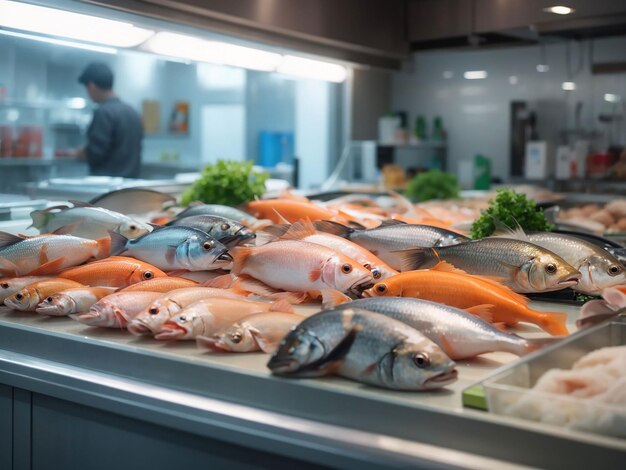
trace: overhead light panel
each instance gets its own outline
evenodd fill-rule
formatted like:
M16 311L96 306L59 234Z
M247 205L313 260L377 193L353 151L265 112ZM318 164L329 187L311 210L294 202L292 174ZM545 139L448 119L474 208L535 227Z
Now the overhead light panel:
M465 71L463 75L465 79L473 80L476 79L483 79L487 78L488 75L486 71L482 70L477 70L475 71Z
M67 106L72 109L83 109L87 106L87 102L84 98L80 97L72 97L67 100Z
M129 23L52 8L6 0L0 0L0 26L17 30L21 30L111 46L121 48L135 47L145 41L155 33L151 30L137 27Z
M547 7L549 8L544 8L544 11L547 12L560 15L567 15L575 12L576 11L572 8L566 6L558 5L557 6Z
M567 82L563 82L561 88L566 91L572 91L576 90L576 85L575 83L570 81L565 81Z
M117 49L111 47L99 46L83 43L52 38L44 36L40 36L29 34L5 30L0 30L0 35L15 37L47 43L80 49L109 54L117 54Z
M145 48L154 53L175 58L233 66L262 71L274 71L281 61L281 55L276 53L261 50L222 42L212 41L190 36L167 32L159 32L145 44Z
M536 67L537 72L544 73L549 71L549 66L546 64L538 64Z
M607 94L604 94L604 100L611 103L619 102L621 100L621 96L616 94L609 93L605 93Z
M347 76L347 71L345 67L339 64L286 55L276 71L283 74L309 79L327 81L338 83L343 82Z

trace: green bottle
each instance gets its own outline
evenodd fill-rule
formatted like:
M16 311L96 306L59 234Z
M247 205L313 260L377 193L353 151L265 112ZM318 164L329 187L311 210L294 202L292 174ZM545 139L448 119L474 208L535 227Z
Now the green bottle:
M427 128L426 120L423 115L419 115L416 119L416 121L414 133L417 140L425 140L427 135L427 131L426 126Z
M438 116L434 118L433 123L433 128L431 138L433 141L437 141L440 142L444 140L445 136L441 117Z
M474 189L481 190L486 190L490 189L491 184L490 161L489 159L480 154L476 154L474 158Z

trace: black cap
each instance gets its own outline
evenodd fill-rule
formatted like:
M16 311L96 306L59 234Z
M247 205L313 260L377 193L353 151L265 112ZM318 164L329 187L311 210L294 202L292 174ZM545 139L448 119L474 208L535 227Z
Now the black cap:
M94 83L99 88L105 90L111 90L113 86L113 73L111 69L107 64L100 62L92 62L84 69L78 80L79 83L86 85L90 82Z

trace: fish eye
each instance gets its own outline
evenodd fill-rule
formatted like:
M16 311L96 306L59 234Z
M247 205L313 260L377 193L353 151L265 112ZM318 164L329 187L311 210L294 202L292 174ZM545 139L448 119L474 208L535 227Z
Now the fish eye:
M136 225L132 224L129 227L130 230L133 231L137 229Z
M52 302L53 300L53 298L51 297L49 297L45 300L48 302Z
M207 241L205 242L204 242L202 246L205 250L209 250L211 249L213 244L211 242Z
M233 343L240 343L242 339L242 337L241 333L237 332L230 334L230 338Z
M382 275L382 274L379 270L375 269L373 271L372 269L373 278L376 279L380 279Z
M347 263L343 265L342 265L341 269L343 273L348 274L351 272L352 272L353 268L351 264Z
M376 287L376 291L379 293L383 293L387 290L387 286L384 284L378 284Z
M611 265L608 271L609 275L614 276L620 273L621 272L621 268L619 266L615 265Z
M429 366L430 364L430 359L428 355L428 354L421 352L419 353L418 353L413 357L413 361L418 368L424 368Z
M557 267L555 264L551 263L550 263L545 266L545 271L549 274L553 274L557 271Z
M24 296L22 295L24 294L18 293L16 295L16 299L18 300L22 300Z
M5 282L6 283L2 283L1 286L3 289L7 289L9 288L9 284Z
M147 280L152 279L153 277L153 273L150 271L146 271L143 276L144 279Z
M185 323L187 321L187 317L185 315L181 315L179 318L179 322L181 323Z
M225 231L229 229L230 227L230 225L226 223L223 223L221 226L221 230Z
M152 315L156 315L159 311L160 310L156 307L152 307L149 309L149 313Z

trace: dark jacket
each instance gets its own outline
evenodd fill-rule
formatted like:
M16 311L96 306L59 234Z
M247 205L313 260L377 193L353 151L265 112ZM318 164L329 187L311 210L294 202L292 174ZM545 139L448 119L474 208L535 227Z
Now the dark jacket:
M119 176L133 178L138 178L140 173L142 138L143 140L143 128L141 119L136 111L116 97L112 97L102 103L94 113L93 118L87 132L88 142L86 148L86 155L91 175L100 175Z

